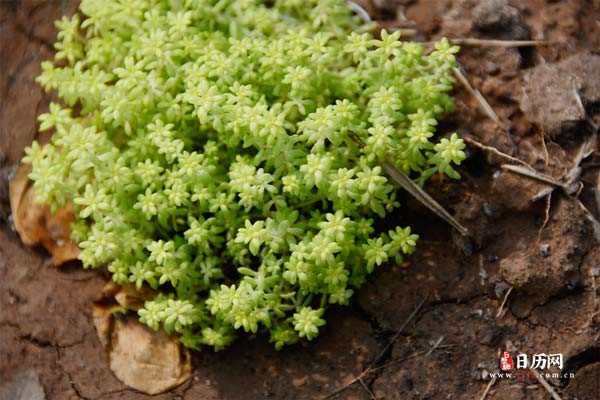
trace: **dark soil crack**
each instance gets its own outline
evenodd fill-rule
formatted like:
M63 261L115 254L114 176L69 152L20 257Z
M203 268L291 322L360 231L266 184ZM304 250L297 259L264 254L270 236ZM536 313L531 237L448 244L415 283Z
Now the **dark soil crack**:
M35 336L31 333L23 333L24 329L18 324L6 321L7 322L0 322L0 326L3 325L8 326L22 333L16 337L18 339L30 343L37 347L42 348L68 349L82 344L84 343L87 335L84 335L82 338L66 344L60 344L47 339L43 339Z
M442 305L466 305L477 299L482 298L488 295L485 293L481 292L472 295L464 297L448 298L438 300L434 300L427 303L421 316L419 319L423 316L422 315L430 311L435 307Z
M69 384L69 385L78 397L79 399L86 400L94 400L94 399L84 396L80 391L80 390L71 375L68 371L64 369L60 363L61 356L60 351L57 347L56 349L57 355L57 363L62 372L64 373L68 380Z

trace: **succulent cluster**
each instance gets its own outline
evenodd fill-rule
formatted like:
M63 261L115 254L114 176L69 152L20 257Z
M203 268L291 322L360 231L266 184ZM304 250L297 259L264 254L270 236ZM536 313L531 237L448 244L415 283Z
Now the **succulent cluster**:
M385 176L379 164L388 159L421 183L436 172L459 178L452 166L462 161L464 144L456 135L433 142L437 118L452 108L452 75L457 48L442 40L429 55L420 44L399 41L399 34L383 31L375 37L353 16L343 0L82 0L79 14L60 20L55 62L44 62L39 82L47 90L55 90L64 104L51 104L49 112L40 116L40 130L54 129L50 145L33 144L26 152L38 199L56 209L71 202L77 215L71 234L81 249L80 258L85 267L107 266L115 282L150 286L158 294L139 311L140 320L152 328L178 334L186 346L210 345L219 350L234 340L236 330L254 333L265 330L276 347L317 336L327 304L345 304L374 268L389 261L399 262L414 250L417 237L408 227L398 227L388 232L375 232L374 223L399 206L392 182Z

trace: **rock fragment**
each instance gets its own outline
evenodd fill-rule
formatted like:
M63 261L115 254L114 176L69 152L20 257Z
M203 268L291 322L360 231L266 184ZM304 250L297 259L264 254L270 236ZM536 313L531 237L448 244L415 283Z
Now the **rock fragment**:
M483 0L473 9L474 27L478 30L484 33L490 34L499 39L512 40L521 40L530 38L530 31L521 17L519 10L509 4L507 0Z
M18 373L11 379L4 382L0 382L0 400L46 400L45 394L40 382L38 374L33 370L27 370Z
M524 76L524 88L520 103L521 109L530 119L534 123L540 127L545 135L553 139L563 136L567 137L584 135L589 128L587 120L587 114L595 109L600 102L600 56L589 53L580 53L554 64L545 64L535 67Z

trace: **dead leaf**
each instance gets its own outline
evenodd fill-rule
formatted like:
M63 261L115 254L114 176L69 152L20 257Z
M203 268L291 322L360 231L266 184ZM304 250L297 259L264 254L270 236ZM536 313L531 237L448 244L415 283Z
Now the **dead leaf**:
M161 331L157 332L151 330L137 321L133 316L122 319L116 318L110 313L108 324L105 317L100 329L112 329L107 346L109 355L110 367L117 378L126 385L141 392L151 395L162 393L171 389L183 383L191 377L191 358L189 352L174 338ZM103 336L107 337L104 331Z
M145 302L156 297L157 293L153 290L146 286L142 286L139 290L135 285L129 284L120 285L110 280L102 289L102 296L99 302L111 302L115 301L123 308L136 311L143 307Z
M107 348L110 342L110 338L111 334L113 318L112 312L110 308L106 306L98 304L92 304L92 315L93 323L96 329L97 334L101 343L103 347Z
M111 369L119 380L128 386L150 395L161 393L181 384L191 377L191 358L189 353L175 337L168 336L165 332L155 332L140 323L132 316L118 317L116 311L131 310L136 310L142 307L145 301L156 296L155 292L144 286L140 291L133 285L120 285L109 281L102 290L102 297L94 303L92 310L93 322L101 343L107 349Z
M11 209L16 229L24 244L31 246L40 244L48 250L52 257L52 262L56 267L79 256L79 248L70 238L70 225L75 219L71 203L53 214L48 206L36 203L34 188L28 177L31 168L29 164L22 163L17 170L15 176L10 182L9 193Z
M171 389L183 383L191 377L191 358L188 350L183 347L176 338L168 336L164 331L155 332L140 323L132 316L117 318L113 312L111 307L96 303L92 309L93 321L102 344L107 350L111 369L117 378L126 385L141 392L151 395L162 393Z
M139 290L133 285L127 284L121 285L109 280L102 289L100 298L95 301L92 307L92 312L93 322L97 332L100 341L104 347L108 347L113 326L113 314L118 311L123 312L130 310L136 311L143 307L145 301L153 298L157 295L154 291L146 287Z

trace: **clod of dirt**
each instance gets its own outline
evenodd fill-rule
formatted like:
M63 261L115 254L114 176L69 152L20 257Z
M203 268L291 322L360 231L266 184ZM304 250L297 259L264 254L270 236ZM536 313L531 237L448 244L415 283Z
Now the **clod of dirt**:
M538 125L547 137L554 138L562 135L572 136L581 130L585 120L586 112L577 93L581 86L575 76L568 74L555 64L544 64L533 69L524 76L524 88L520 103L521 108L531 121Z
M111 347L109 351L110 367L116 377L126 385L147 394L152 395L162 393L183 383L191 377L191 359L189 354L178 341L162 332L155 332L142 325L136 320L132 318L123 319L116 319L111 337Z
M485 33L492 34L496 37L508 40L520 40L529 38L530 34L530 30L522 19L518 9L510 5L507 0L483 0L473 9L474 27L478 30Z
M587 53L580 53L566 59L557 65L564 74L570 73L575 76L579 83L580 87L580 94L584 104L595 105L600 102L600 56L595 54Z
M598 382L600 382L600 363L593 363L582 368L576 373L575 378L572 379L567 387L566 391L570 398L581 400L597 400L598 396Z
M525 211L531 208L533 203L532 201L540 193L550 188L547 184L541 183L532 179L529 179L508 171L500 171L494 178L492 188L493 192L497 197L497 202L504 208L519 211Z
M27 370L17 374L11 379L6 382L1 382L0 389L0 400L45 400L45 396L43 388L42 388L38 374L33 370Z
M581 276L580 268L583 261L583 257L591 245L589 238L591 234L591 228L581 210L574 202L563 198L557 203L555 212L542 235L541 242L546 245L552 252L552 257L545 257L541 255L539 246L524 246L500 261L500 271L502 278L521 293L528 296L516 296L511 308L514 314L520 317L526 317L534 307L544 304L551 298L573 290L577 286Z
M77 245L70 238L70 224L75 220L71 204L53 213L48 206L36 203L34 189L28 177L31 167L27 164L21 164L17 170L9 186L9 198L15 227L20 236L23 243L30 246L41 245L46 248L51 255L53 264L57 266L71 260L77 259L79 252Z
M529 114L529 118L541 128L547 136L551 137L580 135L586 132L587 125L586 118L586 105L593 109L600 101L600 56L589 53L579 53L557 64L544 64L533 69L524 77L525 85L524 91L521 101L521 108L525 113Z

